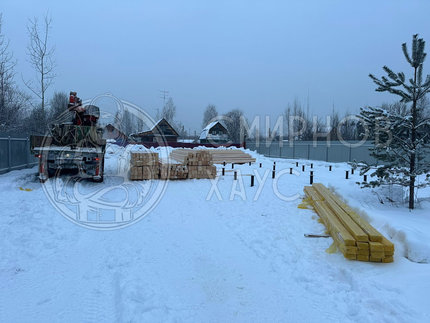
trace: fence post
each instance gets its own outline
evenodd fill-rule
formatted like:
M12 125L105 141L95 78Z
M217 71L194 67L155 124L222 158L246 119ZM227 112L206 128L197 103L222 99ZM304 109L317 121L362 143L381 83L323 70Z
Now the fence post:
M27 168L29 168L30 164L30 157L29 153L30 149L29 137L27 137L26 140L26 153L27 159L26 157L27 164Z
M11 161L11 139L9 135L8 137L8 171L12 170L11 169L12 164Z
M310 144L308 144L307 147L307 155L308 159L307 157L308 161L310 158Z
M282 147L279 147L279 157L280 159L282 155L281 152Z
M351 156L352 152L352 148L350 143L349 148L349 160L351 163L351 158L352 154Z
M326 162L328 162L328 154L329 148L327 145L326 150Z

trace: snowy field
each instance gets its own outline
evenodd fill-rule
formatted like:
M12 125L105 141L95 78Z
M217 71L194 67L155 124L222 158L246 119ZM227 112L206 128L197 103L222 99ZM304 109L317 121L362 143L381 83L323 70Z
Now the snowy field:
M347 261L340 252L331 254L324 251L333 243L331 238L305 238L304 233L324 233L324 228L313 211L299 208L304 186L309 184L309 161L301 161L297 169L293 160L273 159L253 154L258 160L252 166L236 165L242 176L234 183L230 164L225 175L214 181L208 180L170 181L160 203L143 219L123 229L110 231L89 230L70 222L53 207L35 176L36 168L10 172L0 176L0 237L0 322L291 322L430 322L430 190L420 190L418 208L411 213L397 201L398 191L361 189L354 183L360 178L357 173L345 181L345 170L350 169L345 163L333 164L333 171L329 173L327 162L313 161L315 180L331 187L360 212L379 230L396 244L395 263L381 264ZM118 158L125 153L124 149L114 150L110 146L111 153L107 153L105 183L99 184L86 181L80 184L91 187L117 185L110 177L119 169ZM250 187L250 177L256 170L261 177L268 171L264 184L256 180L255 187ZM286 170L286 174L278 177L274 189L270 172L275 160L277 172ZM290 166L296 170L296 175L288 175ZM305 172L301 173L301 163L307 164Z

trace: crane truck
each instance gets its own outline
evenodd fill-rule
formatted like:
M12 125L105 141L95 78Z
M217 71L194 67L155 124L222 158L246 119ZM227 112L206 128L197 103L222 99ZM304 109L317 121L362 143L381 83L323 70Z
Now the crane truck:
M96 182L102 182L104 173L104 160L106 145L106 141L103 137L103 129L97 125L100 117L100 109L94 105L83 105L81 99L77 97L77 92L70 92L68 110L63 114L69 116L69 120L49 125L48 134L44 136L38 135L34 135L30 136L30 146L31 152L35 154L39 161L38 166L38 175L39 179L43 184L48 178L67 170L77 172L79 177L91 179Z

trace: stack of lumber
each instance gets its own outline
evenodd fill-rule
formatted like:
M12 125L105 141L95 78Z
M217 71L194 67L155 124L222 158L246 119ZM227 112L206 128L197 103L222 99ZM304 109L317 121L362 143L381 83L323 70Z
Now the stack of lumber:
M394 249L394 245L366 221L362 218L345 203L323 185L319 183L315 183L311 186L306 186L304 189L305 194L326 227L328 232L333 239L336 245L347 259L365 261L390 263L388 262L393 262Z
M216 168L213 164L212 154L207 150L178 149L171 152L170 158L179 162L186 166L188 173L188 178L193 179L212 179L216 177Z
M213 164L212 155L206 150L194 150L196 151L187 152L187 156L184 158L184 162L188 169L188 178L193 179L212 179L216 177L216 168Z
M158 179L159 173L159 158L158 153L148 152L131 152L131 156L130 160L131 164L130 171L130 180L139 180Z
M214 165L207 165L205 166L188 166L188 178L193 179L213 179L215 178L217 173L216 168Z
M174 149L171 154L170 157L181 163L185 163L185 158L189 155L187 154L202 151L206 151L211 155L212 159L212 163L217 164L223 164L224 162L229 163L242 164L244 163L255 162L255 158L253 158L248 154L239 149L210 149L204 150L182 149Z
M159 164L160 170L160 179L167 180L185 179L188 178L188 167L182 164L165 164L161 163Z

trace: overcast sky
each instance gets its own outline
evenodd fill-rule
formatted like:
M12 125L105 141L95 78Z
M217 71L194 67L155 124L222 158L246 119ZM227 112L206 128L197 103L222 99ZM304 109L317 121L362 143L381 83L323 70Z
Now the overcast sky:
M16 80L33 75L24 53L27 43L26 24L29 17L42 17L48 10L54 21L50 41L56 48L55 57L58 75L50 92L76 90L83 100L108 92L122 99L133 102L155 116L156 108L161 108L160 90L167 90L177 106L177 117L188 129L200 131L203 112L208 103L215 104L220 114L236 108L242 109L248 117L270 115L274 117L282 113L295 96L305 104L309 93L310 111L321 116L331 112L333 104L338 111L357 112L359 107L393 101L394 97L376 92L368 74L382 75L381 67L385 64L398 71L403 70L409 73L401 51L401 42L410 43L415 32L428 41L427 53L430 49L430 1L397 1L393 0L363 1L268 1L162 1L30 1L2 0L0 10L3 14L3 32L10 41L14 56L18 60Z

